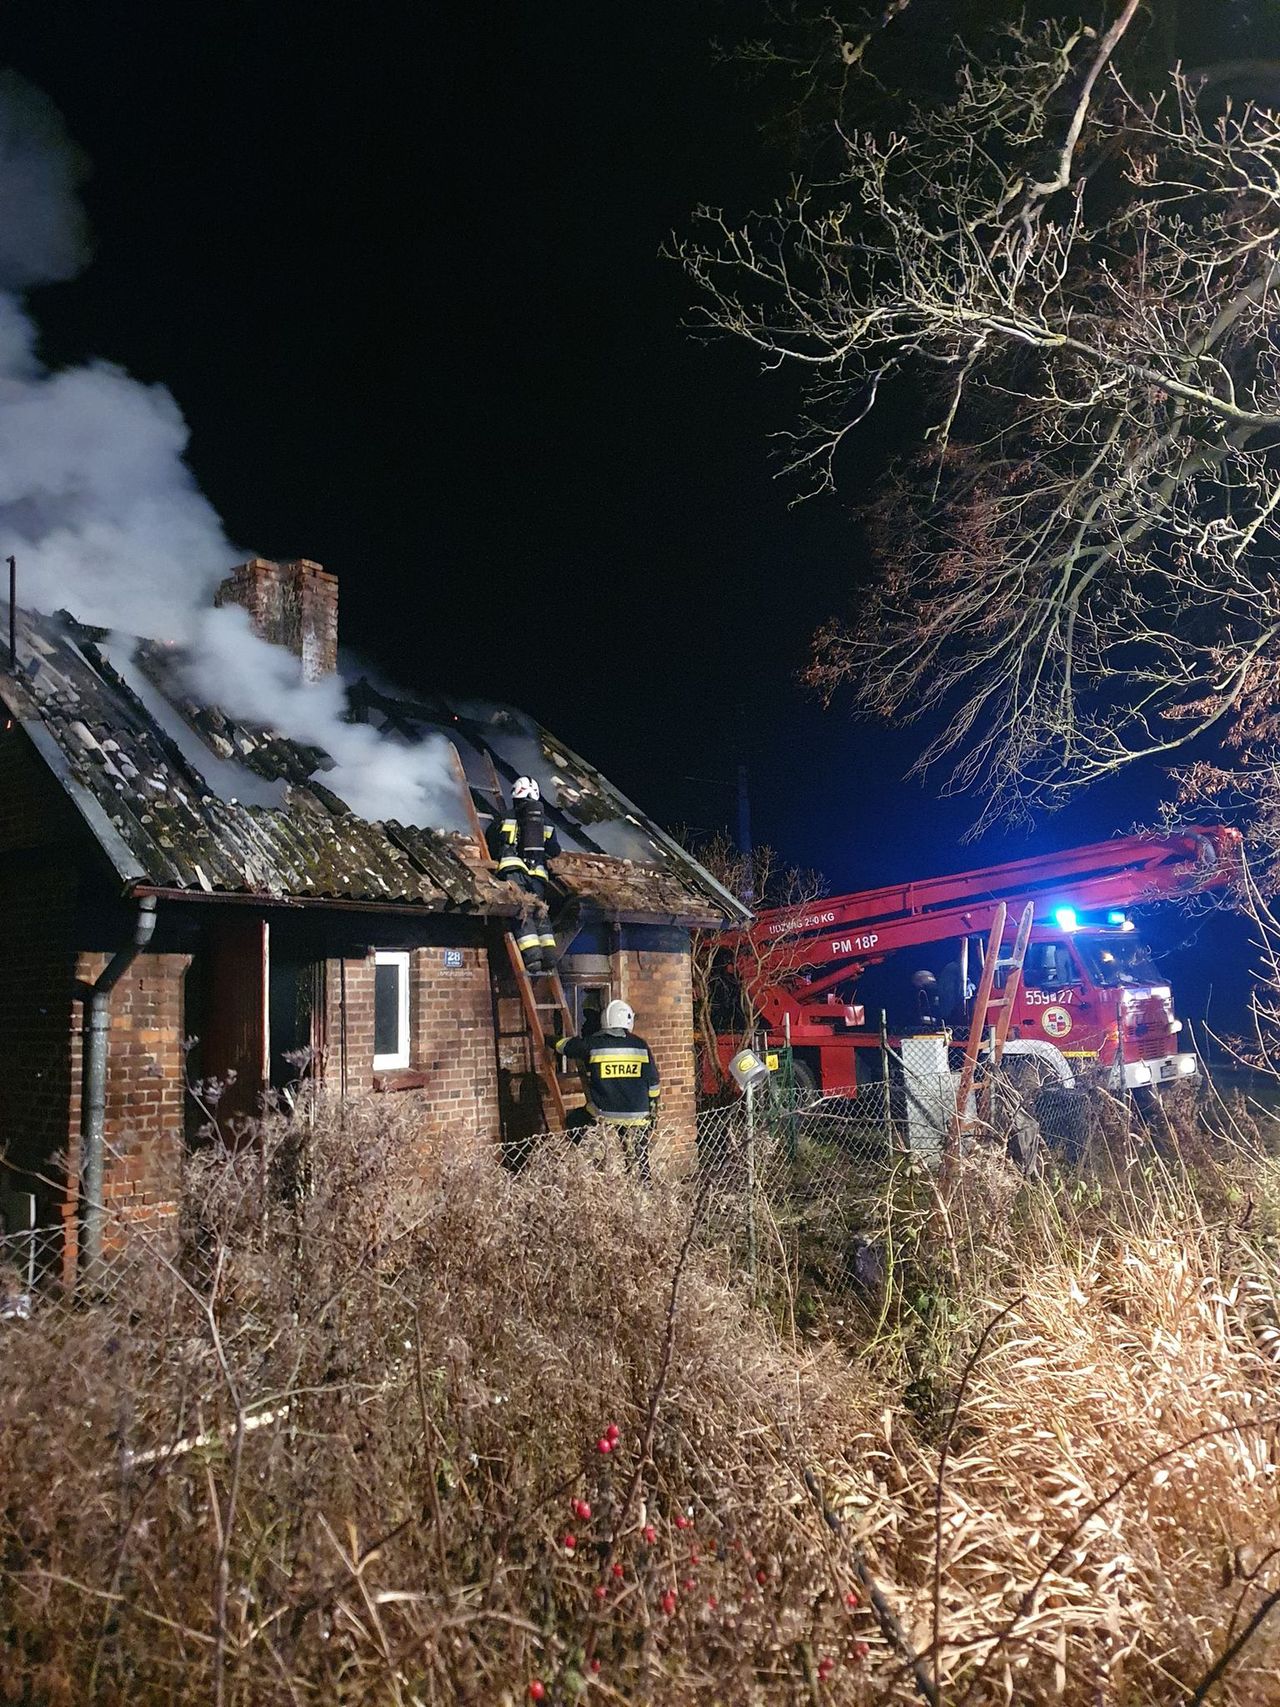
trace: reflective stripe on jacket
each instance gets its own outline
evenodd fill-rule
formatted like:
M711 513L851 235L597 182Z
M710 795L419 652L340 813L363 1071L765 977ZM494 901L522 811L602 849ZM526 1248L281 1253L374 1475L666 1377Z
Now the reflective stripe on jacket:
M561 851L554 827L546 823L539 803L533 803L529 810L516 812L492 825L488 834L489 852L497 863L497 875L504 878L532 878L539 882L548 882L547 859L557 857Z
M596 1119L622 1125L637 1125L647 1122L656 1114L660 1092L659 1074L648 1045L643 1039L627 1032L600 1031L587 1038L558 1039L555 1048L565 1059L583 1064L586 1069L588 1110Z

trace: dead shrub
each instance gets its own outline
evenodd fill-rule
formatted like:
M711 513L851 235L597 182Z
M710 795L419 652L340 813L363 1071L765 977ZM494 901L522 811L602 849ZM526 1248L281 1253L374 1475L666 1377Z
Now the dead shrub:
M825 1475L869 1408L868 1385L829 1351L784 1352L700 1252L693 1252L675 1300L673 1351L646 1471L626 1504L666 1344L673 1271L690 1212L687 1198L638 1191L572 1152L548 1151L515 1179L484 1154L422 1154L413 1132L354 1108L315 1125L273 1123L231 1155L207 1151L193 1164L183 1256L137 1258L107 1303L90 1310L48 1307L9 1335L11 1379L0 1396L4 1585L12 1623L0 1656L0 1695L35 1702L503 1701L544 1680L550 1699L568 1699L584 1683L617 1699L705 1700L715 1678L725 1701L804 1699L805 1658L856 1641L849 1562L834 1557L796 1468L812 1463Z
M640 1189L580 1151L549 1145L516 1177L487 1155L424 1146L381 1102L269 1122L241 1148L192 1160L180 1254L137 1245L105 1301L88 1308L44 1302L32 1321L5 1323L7 1379L0 1391L0 1578L6 1608L0 1698L37 1704L516 1703L538 1682L550 1702L868 1705L916 1699L937 1681L950 1707L1010 1701L1148 1707L1184 1702L1256 1618L1259 1628L1224 1670L1215 1699L1240 1706L1279 1700L1280 1638L1264 1614L1279 1585L1277 1285L1268 1164L1237 1160L1198 1195L1191 1174L1134 1145L1108 1174L1030 1183L995 1157L975 1158L946 1205L920 1170L904 1173L884 1203L883 1297L864 1302L862 1344L809 1345L754 1306L707 1228L682 1260L693 1204L688 1187ZM930 1402L914 1416L903 1398L927 1371Z

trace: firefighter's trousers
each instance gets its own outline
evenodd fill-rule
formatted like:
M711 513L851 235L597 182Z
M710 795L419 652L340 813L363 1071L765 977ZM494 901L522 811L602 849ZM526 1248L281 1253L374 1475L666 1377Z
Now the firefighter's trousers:
M619 1123L596 1118L585 1131L597 1133L607 1142L616 1137L627 1174L635 1176L641 1185L648 1187L651 1183L650 1158L650 1141L653 1123L650 1119L640 1123Z
M533 900L513 927L517 944L526 972L537 973L550 969L555 963L556 943L545 898L546 887L540 879L526 876L516 880L519 886Z

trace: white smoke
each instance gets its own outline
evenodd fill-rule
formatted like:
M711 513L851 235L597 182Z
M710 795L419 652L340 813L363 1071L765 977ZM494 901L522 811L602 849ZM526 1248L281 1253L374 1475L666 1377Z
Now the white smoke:
M258 637L245 610L231 606L199 613L195 621L191 664L186 673L198 696L250 722L281 730L297 741L324 748L335 764L317 778L362 817L453 829L467 828L448 741L439 738L411 744L384 737L369 725L345 722L346 684L335 674L308 684L302 680L298 661L291 653Z
M235 718L266 724L293 739L324 748L337 763L324 782L361 816L460 828L461 802L444 741L415 746L383 739L367 726L345 723L345 688L337 677L307 685L295 657L253 636L243 611L210 609L215 586L247 552L235 550L183 459L189 436L180 409L165 386L145 386L105 360L53 373L37 357L38 333L20 294L35 285L73 277L88 260L87 232L76 189L86 167L48 98L11 72L0 71L0 542L20 563L20 603L48 612L64 608L87 623L184 643L194 649L193 683L203 696Z
M189 434L177 405L165 387L141 385L106 361L53 374L35 357L37 332L17 293L37 284L72 278L88 258L85 223L76 193L84 162L65 134L60 115L42 94L9 71L0 78L0 537L21 560L23 600L45 611L66 607L84 621L186 639L189 617L236 558L217 517L182 460Z

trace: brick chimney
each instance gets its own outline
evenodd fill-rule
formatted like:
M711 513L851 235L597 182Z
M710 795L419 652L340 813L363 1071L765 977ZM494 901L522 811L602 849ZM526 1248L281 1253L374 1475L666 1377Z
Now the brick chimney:
M214 605L239 604L249 612L256 631L266 640L289 649L302 660L304 678L311 682L337 669L337 577L325 572L319 564L304 559L278 563L257 557L236 567L217 589Z

